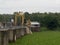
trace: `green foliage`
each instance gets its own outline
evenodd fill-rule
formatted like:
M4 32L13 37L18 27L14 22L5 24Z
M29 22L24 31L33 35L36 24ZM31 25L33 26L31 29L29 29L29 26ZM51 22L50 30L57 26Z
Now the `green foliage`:
M10 22L12 20L10 19L14 17L14 16L10 14L1 14L0 17L0 22Z
M60 13L54 13L48 12L50 13L44 12L46 13L42 13L36 12L38 13L31 13L31 14L28 12L26 12L24 13L25 17L26 20L30 19L32 21L38 21L39 22L41 27L56 28L57 26L60 27ZM13 16L12 14L0 14L0 22L6 22L4 21L9 22L10 22L10 19L13 18L14 20L15 14L18 12L14 12ZM26 23L26 22L25 21L25 23Z
M45 17L45 24L47 28L52 29L57 28L58 24L58 22L56 18L57 17L49 16L51 15Z
M48 19L50 20L47 20L47 25L46 23L47 28L52 29L56 28L58 24L58 20L57 22L56 18L52 17L49 16Z
M0 18L0 22L4 21L3 20L3 16L1 14Z
M59 28L60 24L60 13L50 13L52 12L46 13L47 12L43 13L33 13L29 15L29 13L27 13L25 14L26 18L29 17L28 20L30 17L31 21L38 21L42 27L46 27L50 29L53 29L57 27L58 26ZM26 15L27 15L27 16L26 17Z
M27 12L24 13L24 14L26 18L24 19L29 19L30 18L30 14Z

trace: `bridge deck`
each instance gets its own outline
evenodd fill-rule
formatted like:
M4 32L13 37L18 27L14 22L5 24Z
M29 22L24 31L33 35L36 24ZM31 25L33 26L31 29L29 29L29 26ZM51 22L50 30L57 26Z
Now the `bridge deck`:
M11 26L13 27L8 27L0 28L0 31L4 31L13 30L24 28L26 28L26 26Z

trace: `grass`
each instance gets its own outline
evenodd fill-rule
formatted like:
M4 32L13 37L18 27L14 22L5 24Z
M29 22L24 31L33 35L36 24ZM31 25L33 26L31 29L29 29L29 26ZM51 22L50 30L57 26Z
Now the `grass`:
M23 37L19 39L14 43L10 43L9 45L60 45L60 32L59 31L40 31L42 32L33 32L33 34L31 35L26 35ZM45 28L41 29L43 30Z

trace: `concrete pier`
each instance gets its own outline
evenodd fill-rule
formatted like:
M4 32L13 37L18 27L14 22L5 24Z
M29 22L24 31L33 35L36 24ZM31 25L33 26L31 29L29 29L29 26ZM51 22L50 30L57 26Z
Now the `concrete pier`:
M16 37L17 39L21 37L21 33L20 35L21 30L16 30Z
M9 32L8 36L9 42L13 41L13 37L12 39L13 35L13 31L9 31L11 30L7 31Z
M8 31L7 30L9 29L0 29L0 45L8 45Z
M14 27L7 28L3 28L1 29L0 27L0 45L8 45L9 42L15 42L16 40L17 39L25 35L26 33L27 35L26 31L26 27L24 26L25 27L17 26L12 26Z

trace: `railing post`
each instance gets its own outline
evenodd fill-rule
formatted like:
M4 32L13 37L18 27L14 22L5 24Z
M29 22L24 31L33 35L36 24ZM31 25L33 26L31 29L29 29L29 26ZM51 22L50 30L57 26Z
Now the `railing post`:
M1 31L0 34L0 45L8 45L8 32L6 31Z

